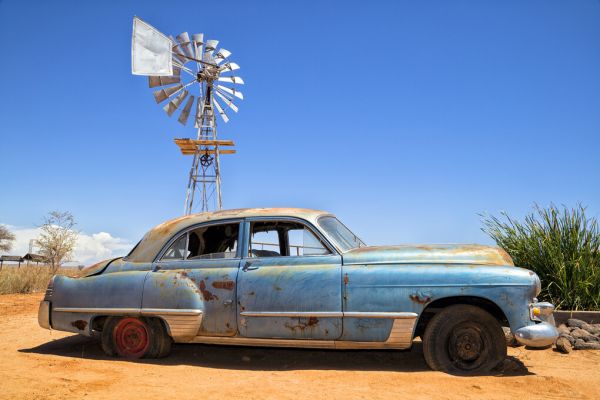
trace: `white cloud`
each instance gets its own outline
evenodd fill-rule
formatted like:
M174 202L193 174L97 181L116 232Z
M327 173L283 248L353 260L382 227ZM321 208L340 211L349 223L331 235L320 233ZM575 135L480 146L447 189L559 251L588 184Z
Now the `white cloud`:
M126 255L133 246L130 241L122 238L112 236L110 233L104 232L89 234L82 232L79 234L73 258L74 261L66 265L90 265L102 260ZM37 238L41 232L40 228L21 228L3 224L15 235L16 239L13 243L12 249L6 254L22 256L29 252L29 247L30 241ZM32 252L36 252L35 246Z

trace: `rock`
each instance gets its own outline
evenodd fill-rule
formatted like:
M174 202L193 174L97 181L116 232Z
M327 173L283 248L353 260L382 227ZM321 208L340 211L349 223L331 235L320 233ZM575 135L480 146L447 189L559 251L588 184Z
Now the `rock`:
M585 342L600 342L600 337L590 334L590 335L583 338Z
M565 324L561 324L557 329L559 334L568 334L570 333L570 329Z
M578 350L600 350L600 342L587 342L577 343L579 340L576 341L575 349Z
M584 339L584 341L587 337L592 336L589 332L581 328L576 328L572 330L570 334L572 336L576 339Z
M574 319L572 318L567 320L567 325L572 328L582 328L583 325L590 325L583 321L578 319Z
M512 333L510 329L511 328L505 327L501 328L503 329L507 346L512 347L519 347L524 345L517 341L515 337Z
M573 348L571 343L566 337L562 336L560 336L557 340L555 344L558 351L562 353L567 354L571 352Z
M569 341L572 346L575 344L575 338L569 334L561 334L560 333L559 338L562 337Z
M585 341L582 339L576 339L574 345L573 344L574 349L578 350L582 348L582 346L585 346Z

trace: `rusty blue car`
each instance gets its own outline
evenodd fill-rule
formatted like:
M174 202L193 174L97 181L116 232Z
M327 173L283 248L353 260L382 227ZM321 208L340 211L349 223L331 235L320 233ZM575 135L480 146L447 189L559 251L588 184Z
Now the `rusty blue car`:
M536 300L541 288L539 277L531 271L516 267L507 253L496 247L476 245L424 245L368 246L331 213L306 209L274 208L226 210L185 216L161 224L150 230L127 256L101 262L83 270L79 277L53 276L40 305L38 319L41 327L97 337L107 355L131 358L167 356L173 343L197 343L227 345L301 347L332 349L409 349L416 338L421 338L425 361L432 369L457 374L487 372L498 366L506 358L507 346L502 326L509 327L517 341L528 346L543 347L551 345L558 336L552 316L554 305Z

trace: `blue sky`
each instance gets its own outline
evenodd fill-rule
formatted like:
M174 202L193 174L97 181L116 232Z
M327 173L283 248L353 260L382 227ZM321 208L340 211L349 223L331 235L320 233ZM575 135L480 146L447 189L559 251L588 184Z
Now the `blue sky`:
M479 213L504 211L521 218L534 204L585 204L591 217L600 215L600 1L496 1L184 2L177 6L158 1L62 2L0 0L1 87L0 106L1 170L0 223L23 228L34 227L49 210L70 210L86 234L103 232L133 243L154 224L181 214L190 159L182 156L171 139L195 135L191 127L183 128L156 105L144 77L130 75L131 18L136 14L167 34L204 32L207 38L217 38L241 67L239 74L246 82L240 112L219 128L221 137L236 140L238 155L226 157L222 170L225 208L291 206L325 209L334 212L369 243L438 242L491 242L481 231Z

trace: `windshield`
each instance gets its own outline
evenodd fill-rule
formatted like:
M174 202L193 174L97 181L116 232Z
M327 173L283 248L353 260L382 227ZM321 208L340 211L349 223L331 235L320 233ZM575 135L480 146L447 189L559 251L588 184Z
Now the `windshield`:
M336 218L332 216L325 216L318 219L318 223L331 239L333 239L344 252L359 247L364 247L367 245Z

